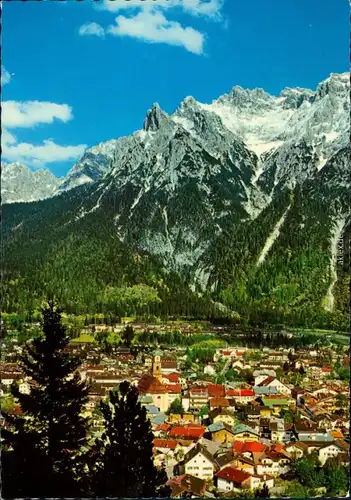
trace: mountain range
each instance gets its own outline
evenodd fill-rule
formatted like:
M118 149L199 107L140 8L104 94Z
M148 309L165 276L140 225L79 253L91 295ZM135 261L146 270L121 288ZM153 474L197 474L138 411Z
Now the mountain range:
M57 179L48 171L33 172L19 164L2 165L3 241L11 256L4 261L8 283L18 280L28 289L30 269L37 268L37 288L48 286L54 269L63 296L72 301L78 295L82 304L97 302L97 289L142 283L150 285L161 282L170 290L175 283L200 296L206 295L243 315L250 310L271 310L279 319L297 312L304 317L313 311L330 311L338 317L347 315L347 248L350 230L349 203L350 192L349 165L349 74L332 74L315 89L285 88L279 96L272 96L260 89L246 90L237 86L210 104L203 104L188 96L170 116L156 103L147 112L142 129L127 137L111 140L89 149L63 179ZM67 282L76 284L68 293ZM15 248L20 248L18 257L12 254Z

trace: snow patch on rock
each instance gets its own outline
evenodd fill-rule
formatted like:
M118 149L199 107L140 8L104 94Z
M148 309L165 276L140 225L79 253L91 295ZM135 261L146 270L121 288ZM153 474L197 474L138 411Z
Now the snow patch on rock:
M282 226L285 220L287 214L291 207L291 205L289 205L282 216L276 224L273 230L269 236L268 237L260 255L257 262L257 266L258 266L264 262L265 258L276 240L278 237L280 233L280 229Z
M331 272L332 280L327 291L326 298L325 296L324 306L327 311L333 311L334 307L334 300L333 289L337 280L337 276L336 269L337 260L338 244L346 221L344 218L338 221L337 221L333 229L331 241L331 250L330 268Z

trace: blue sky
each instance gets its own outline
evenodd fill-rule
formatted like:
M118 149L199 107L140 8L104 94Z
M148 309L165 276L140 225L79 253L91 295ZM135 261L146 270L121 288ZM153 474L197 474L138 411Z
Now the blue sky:
M148 108L156 101L170 114L186 96L191 95L201 102L210 102L237 84L247 88L260 87L276 95L285 87L301 86L313 89L332 72L349 71L349 6L347 0L147 0L111 0L104 2L67 0L63 2L7 2L2 5L2 77L3 161L20 161L34 168L45 166L60 176L65 174L86 148L103 141L129 134L140 128Z

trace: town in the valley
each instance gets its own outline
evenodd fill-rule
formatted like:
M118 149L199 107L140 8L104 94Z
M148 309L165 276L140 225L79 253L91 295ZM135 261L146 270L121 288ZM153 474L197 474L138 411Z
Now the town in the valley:
M154 435L153 450L155 465L166 469L172 497L232 497L264 488L272 498L298 491L294 473L296 461L313 455L322 467L331 459L342 466L349 465L349 381L350 349L346 342L318 342L324 334L316 335L314 345L300 346L283 345L254 347L244 345L246 340L226 333L226 327L215 326L202 322L167 322L163 324L140 324L127 318L122 324L112 326L96 323L83 325L69 345L70 353L81 356L80 374L89 384L89 402L85 410L92 420L92 438L101 434L101 416L97 410L97 403L126 380L138 388L140 401L147 411ZM22 374L17 361L23 349L15 328L7 325L7 333L1 360L1 397L3 407L15 414L21 411L11 399L10 386L16 380L22 393L30 393L33 382ZM285 338L290 339L295 334L289 333ZM326 491L320 488L320 497Z

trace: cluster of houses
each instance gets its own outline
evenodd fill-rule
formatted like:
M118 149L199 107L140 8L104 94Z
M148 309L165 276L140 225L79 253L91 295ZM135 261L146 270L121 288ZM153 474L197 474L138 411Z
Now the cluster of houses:
M148 355L132 355L128 348L120 348L111 355L103 355L96 346L69 346L76 353L85 350L80 370L82 378L90 382L89 402L86 410L93 420L95 433L101 432L101 423L93 411L97 403L124 380L128 380L138 388L140 403L145 407L154 435L154 461L157 466L166 468L173 497L227 495L244 490L253 490L266 486L274 493L278 477L288 477L292 462L313 452L317 453L322 465L329 459L338 456L346 466L349 462L349 420L348 403L345 408L340 408L340 397L349 401L349 384L332 377L332 363L337 359L335 353L323 353L311 350L302 350L293 356L285 349L261 351L259 359L248 359L249 350L234 348L218 349L212 361L203 368L204 373L214 380L199 380L195 371L183 371L179 351L155 351ZM6 393L13 381L19 381L21 392L30 393L32 381L24 378L16 363L1 363L2 394ZM252 381L215 383L216 365L221 360L226 360L225 368L239 372L248 369L252 372ZM300 373L303 369L298 385L290 383L291 373ZM173 411L175 400L182 409L181 414ZM345 363L345 357L340 356L340 362ZM282 370L287 363L289 369Z
M197 380L188 373L183 372L176 357L156 351L143 359L144 371L139 377L131 376L129 380L138 387L141 404L146 408L154 434L154 455L155 465L166 468L173 497L181 497L185 494L196 496L211 496L214 490L223 495L246 489L257 489L265 485L274 491L276 478L289 474L292 461L316 451L322 465L329 458L338 456L345 465L349 462L349 420L347 412L338 408L338 395L349 397L348 387L340 381L325 377L316 379L305 372L301 386L297 387L289 383L289 376L277 378L276 370L288 360L287 354L276 352L269 353L264 362L245 361L242 357L245 351L234 350L216 352L213 367L220 358L230 359L229 367L240 370L250 367L253 371L253 380L251 384L245 382L220 384ZM316 364L315 356L304 352L294 364L307 366L310 359ZM175 400L179 400L183 409L183 414L170 413L169 409ZM287 412L292 418L286 419ZM102 382L96 375L95 380Z

